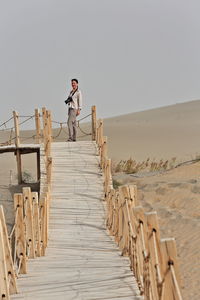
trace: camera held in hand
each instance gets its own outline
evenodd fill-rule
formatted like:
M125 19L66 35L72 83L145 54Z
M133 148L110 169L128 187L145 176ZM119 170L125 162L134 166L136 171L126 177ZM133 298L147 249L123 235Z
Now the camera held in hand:
M65 100L65 104L68 104L73 101L72 96L70 96Z

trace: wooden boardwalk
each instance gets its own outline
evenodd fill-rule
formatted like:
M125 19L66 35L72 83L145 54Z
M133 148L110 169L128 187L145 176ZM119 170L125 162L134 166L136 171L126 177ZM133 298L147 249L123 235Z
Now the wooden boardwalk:
M30 299L34 300L53 299L103 300L104 299L131 299L135 300L143 299L139 294L137 285L129 266L129 259L121 256L113 240L107 233L105 226L105 217L103 197L103 180L101 172L99 168L99 159L96 152L96 146L95 142L85 141L83 142L69 143L52 143L53 168L52 189L52 197L50 217L49 242L45 257L41 257L34 260L29 260L28 265L28 275L20 275L18 282L20 294L11 296L11 299Z

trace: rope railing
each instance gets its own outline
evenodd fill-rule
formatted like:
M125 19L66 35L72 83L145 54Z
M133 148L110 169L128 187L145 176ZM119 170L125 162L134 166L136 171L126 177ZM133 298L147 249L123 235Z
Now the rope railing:
M47 214L51 190L51 168L52 164L51 153L51 141L50 137L51 133L51 125L48 111L43 115L44 123L43 131L40 136L42 161L44 161L44 170L42 170L42 181L40 184L41 195L40 196L35 192L31 192L31 189L27 187L23 188L22 193L14 194L15 217L13 226L9 235L8 234L3 211L3 207L1 207L0 214L0 253L1 257L0 276L1 283L0 288L0 295L6 299L10 299L11 294L17 293L16 279L22 274L27 273L27 260L30 258L34 258L45 254L45 248L47 245L48 236L47 235L48 231L47 227L48 225ZM10 138L6 144L11 144L10 139L14 140L16 146L18 147L20 142L19 127L20 125L24 124L33 118L33 116L19 116L16 112L13 116L15 123L15 137ZM43 213L40 215L40 208L41 202L44 207ZM21 137L21 141L31 137L25 136L27 137ZM23 121L19 122L19 118L23 118ZM43 243L45 239L47 243Z
M20 115L14 111L13 116L4 122L0 125L0 132L6 131L7 135L5 139L0 141L0 146L8 146L14 144L18 145L27 141L31 140L37 143L44 139L44 130L41 130L41 124L43 121L43 113L36 109L34 115ZM94 126L93 124L91 133L87 131L81 126L81 122L92 116L93 120L97 110L93 107L92 113L88 114L85 116L77 120L77 127L80 132L77 137L81 139L87 136L94 136ZM51 138L55 141L61 136L62 132L68 137L68 130L66 130L67 122L62 122L54 120L51 120L51 130L52 128L52 124L60 125L56 129L59 131L55 134L51 134ZM20 135L19 127L34 119L35 119L36 130L36 134L26 135ZM11 122L12 120L15 124L11 127L7 127L7 123ZM94 124L94 122L91 123Z
M1 130L7 130L7 125L12 119L13 121L13 116L11 117L6 121L0 124L0 128L4 127L2 128L4 129L0 129ZM9 129L9 128L8 127L8 129Z
M40 145L40 174L40 194L31 191L30 187L23 187L21 193L14 194L14 212L15 214L14 223L9 235L8 234L2 205L0 208L0 282L0 296L9 300L11 294L17 293L16 279L22 274L27 274L27 262L29 258L33 259L36 257L44 256L48 243L49 219L49 214L51 198L52 156L51 155L51 143L59 137L62 131L67 134L65 126L68 122L59 122L52 120L50 111L43 107L42 110L35 109L35 115L20 115L14 111L12 117L8 120L0 125L0 132L3 126L9 135L7 141L0 142L0 146L5 146L15 144L16 148L16 152L18 175L18 182L22 183L22 173L20 145L27 140L31 140ZM96 109L93 105L92 113L78 120L77 124L83 136L91 135L94 141L96 137L95 125L96 115ZM21 135L20 126L35 118L35 132L30 136ZM84 120L92 115L91 132L87 132L80 127L80 122ZM52 123L60 126L59 131L56 135L52 135ZM13 121L14 123L13 127L7 127L7 123Z
M161 239L157 215L156 212L145 213L143 207L139 206L139 202L137 196L137 188L135 185L131 186L122 186L117 189L113 189L111 170L111 161L107 156L107 137L103 136L103 120L98 120L94 126L95 130L95 138L100 159L100 166L102 169L104 177L104 189L106 205L106 224L110 233L114 238L124 256L128 256L130 261L130 267L138 283L141 295L144 295L144 300L182 300L180 285L180 281L179 268L177 258L176 244L174 239Z

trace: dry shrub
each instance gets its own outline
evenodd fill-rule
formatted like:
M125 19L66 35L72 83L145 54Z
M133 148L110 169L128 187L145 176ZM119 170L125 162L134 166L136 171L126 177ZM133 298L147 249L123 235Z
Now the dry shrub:
M137 173L143 171L152 172L166 170L170 169L174 167L175 167L175 163L176 159L174 156L171 160L165 160L161 159L160 161L150 160L150 158L147 158L145 161L139 162L131 158L127 159L129 160L122 160L114 165L113 168L113 172L117 173L122 172L128 174L132 174Z

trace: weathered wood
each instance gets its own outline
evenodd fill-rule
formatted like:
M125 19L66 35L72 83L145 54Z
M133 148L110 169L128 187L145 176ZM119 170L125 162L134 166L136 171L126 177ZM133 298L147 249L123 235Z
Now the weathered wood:
M107 158L107 137L103 137L103 141L101 155L100 160L101 158L101 168L104 169L105 162Z
M19 147L20 143L20 139L19 128L19 117L18 112L14 111L13 112L14 123L15 129L15 143L16 147Z
M41 255L44 256L45 254L46 249L47 245L47 212L47 199L46 195L42 195L41 199L40 200L39 207L40 205L40 211L41 229Z
M137 186L135 185L129 185L129 189L130 197L131 201L133 201L133 206L139 206L139 204L137 194Z
M51 125L52 127L51 122L51 111L47 110L46 113L46 125L47 129L46 127L47 135L47 148L46 153L48 158L51 154L51 146L52 138Z
M3 231L2 224L0 220L0 293L1 299L4 299L8 300L10 299L9 292L8 276L8 272L6 262L5 248L4 244Z
M148 234L148 241L150 256L150 275L152 295L153 299L158 300L160 299L161 295L162 284L162 280L164 275L164 271L163 269L164 263L162 260L162 255L160 243L160 233L158 221L157 214L156 212L148 212L150 213L146 213L147 220Z
M52 150L53 166L51 212L50 210L49 238L46 256L35 260L29 260L29 275L19 279L20 294L12 299L43 300L44 298L59 299L57 300L66 299L116 299L120 297L129 300L143 300L140 296L136 281L129 268L129 262L126 257L121 257L119 252L113 241L107 234L104 222L105 215L102 203L103 189L103 179L98 164L96 153L96 146L93 141L86 142L66 143L52 143ZM43 193L40 197L40 202L45 199Z
M32 196L33 210L33 225L34 229L35 247L35 253L37 257L41 256L41 248L40 244L41 240L40 223L39 216L39 212L38 197L38 193L36 192L32 192Z
M47 128L47 115L46 108L44 107L42 108L42 112L43 128L43 140L45 152L46 154L47 140L47 135L48 137Z
M26 235L26 239L28 250L28 258L35 258L35 237L33 223L32 203L31 189L28 187L24 187L23 190L24 209L25 215L25 221Z
M15 111L13 111L14 124L15 128L15 144L17 149L20 145L20 141L19 128L19 116L17 112ZM22 171L21 158L21 154L18 148L16 151L17 170L18 174L18 182L19 184L22 183Z
M47 169L47 183L50 184L51 182L52 167L52 157L47 157L46 167Z
M15 235L15 239L16 255L19 260L21 257L21 267L19 271L19 274L26 274L27 272L26 253L26 247L25 228L23 212L23 195L19 193L18 194L14 194L14 206L15 212L17 215L16 222Z
M22 182L22 164L21 157L21 153L19 149L17 149L16 152L17 170L18 178L18 184L21 184Z
M96 113L96 106L92 106L92 140L95 141L96 139L97 122Z
M39 109L35 109L35 118L36 134L36 140L35 138L36 143L40 144L38 143L40 143L41 132L40 117L40 113Z
M10 277L9 291L10 294L14 294L17 293L17 289L16 278L14 270L13 262L11 252L10 245L8 237L7 229L5 219L3 208L2 204L0 207L0 220L2 227L3 239L4 243L5 257L6 261L7 273L8 277Z
M163 261L165 268L164 276L163 281L164 279L162 294L163 300L170 300L174 299L175 300L177 299L182 300L182 297L180 291L180 277L177 259L177 252L175 240L174 238L170 238L168 239L161 239L161 247L162 251ZM174 282L171 270L171 266L173 268L175 277L176 283Z
M40 151L37 152L37 158L36 156L37 162L37 179L39 182L41 175L40 160Z

